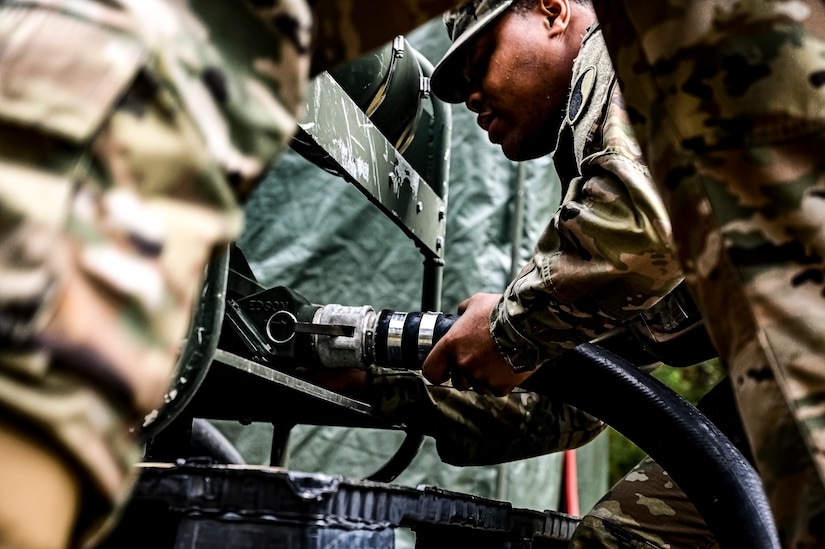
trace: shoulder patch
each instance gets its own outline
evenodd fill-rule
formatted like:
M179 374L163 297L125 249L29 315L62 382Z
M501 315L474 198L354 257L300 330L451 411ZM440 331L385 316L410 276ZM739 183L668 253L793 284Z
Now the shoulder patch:
M584 70L577 79L572 88L567 109L567 122L572 125L586 109L585 108L593 90L596 78L596 67L591 65Z

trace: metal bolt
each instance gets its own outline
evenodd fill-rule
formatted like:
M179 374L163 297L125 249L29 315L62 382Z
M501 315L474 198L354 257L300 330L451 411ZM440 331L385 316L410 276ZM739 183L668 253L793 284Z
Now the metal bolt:
M416 205L416 213L420 214L423 210L424 209L423 202L419 201Z
M423 98L428 99L431 94L431 81L430 77L425 76L421 76L419 83L419 89Z
M393 50L393 53L396 58L403 58L405 53L405 48L404 37L401 35L399 35L394 38L392 46Z

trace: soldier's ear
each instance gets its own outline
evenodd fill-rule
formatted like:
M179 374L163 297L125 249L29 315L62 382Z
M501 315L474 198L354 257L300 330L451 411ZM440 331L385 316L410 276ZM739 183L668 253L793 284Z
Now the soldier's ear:
M538 0L538 8L546 18L549 32L551 36L564 31L570 23L570 0Z

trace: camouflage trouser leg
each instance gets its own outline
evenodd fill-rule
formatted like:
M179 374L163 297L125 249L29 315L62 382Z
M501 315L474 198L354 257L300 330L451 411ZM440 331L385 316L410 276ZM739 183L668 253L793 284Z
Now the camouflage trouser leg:
M717 546L714 538L696 509L664 470L647 457L613 487L582 519L569 546L573 549L628 549L632 548L647 549L653 548L668 549L706 549Z
M635 128L655 179L669 209L687 281L700 306L720 357L729 369L745 429L784 544L789 547L825 546L825 289L825 43L825 18L821 1L634 1L594 1Z

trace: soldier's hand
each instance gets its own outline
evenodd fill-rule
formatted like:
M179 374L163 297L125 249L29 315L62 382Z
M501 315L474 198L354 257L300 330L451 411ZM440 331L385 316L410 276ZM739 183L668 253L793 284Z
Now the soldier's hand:
M501 294L477 293L460 304L458 310L460 317L440 341L435 345L422 366L424 376L434 384L441 384L452 378L453 387L462 390L472 389L483 394L491 393L496 396L506 395L515 387L530 376L532 372L517 374L512 371L495 344L490 333L489 323L490 314L500 300Z

